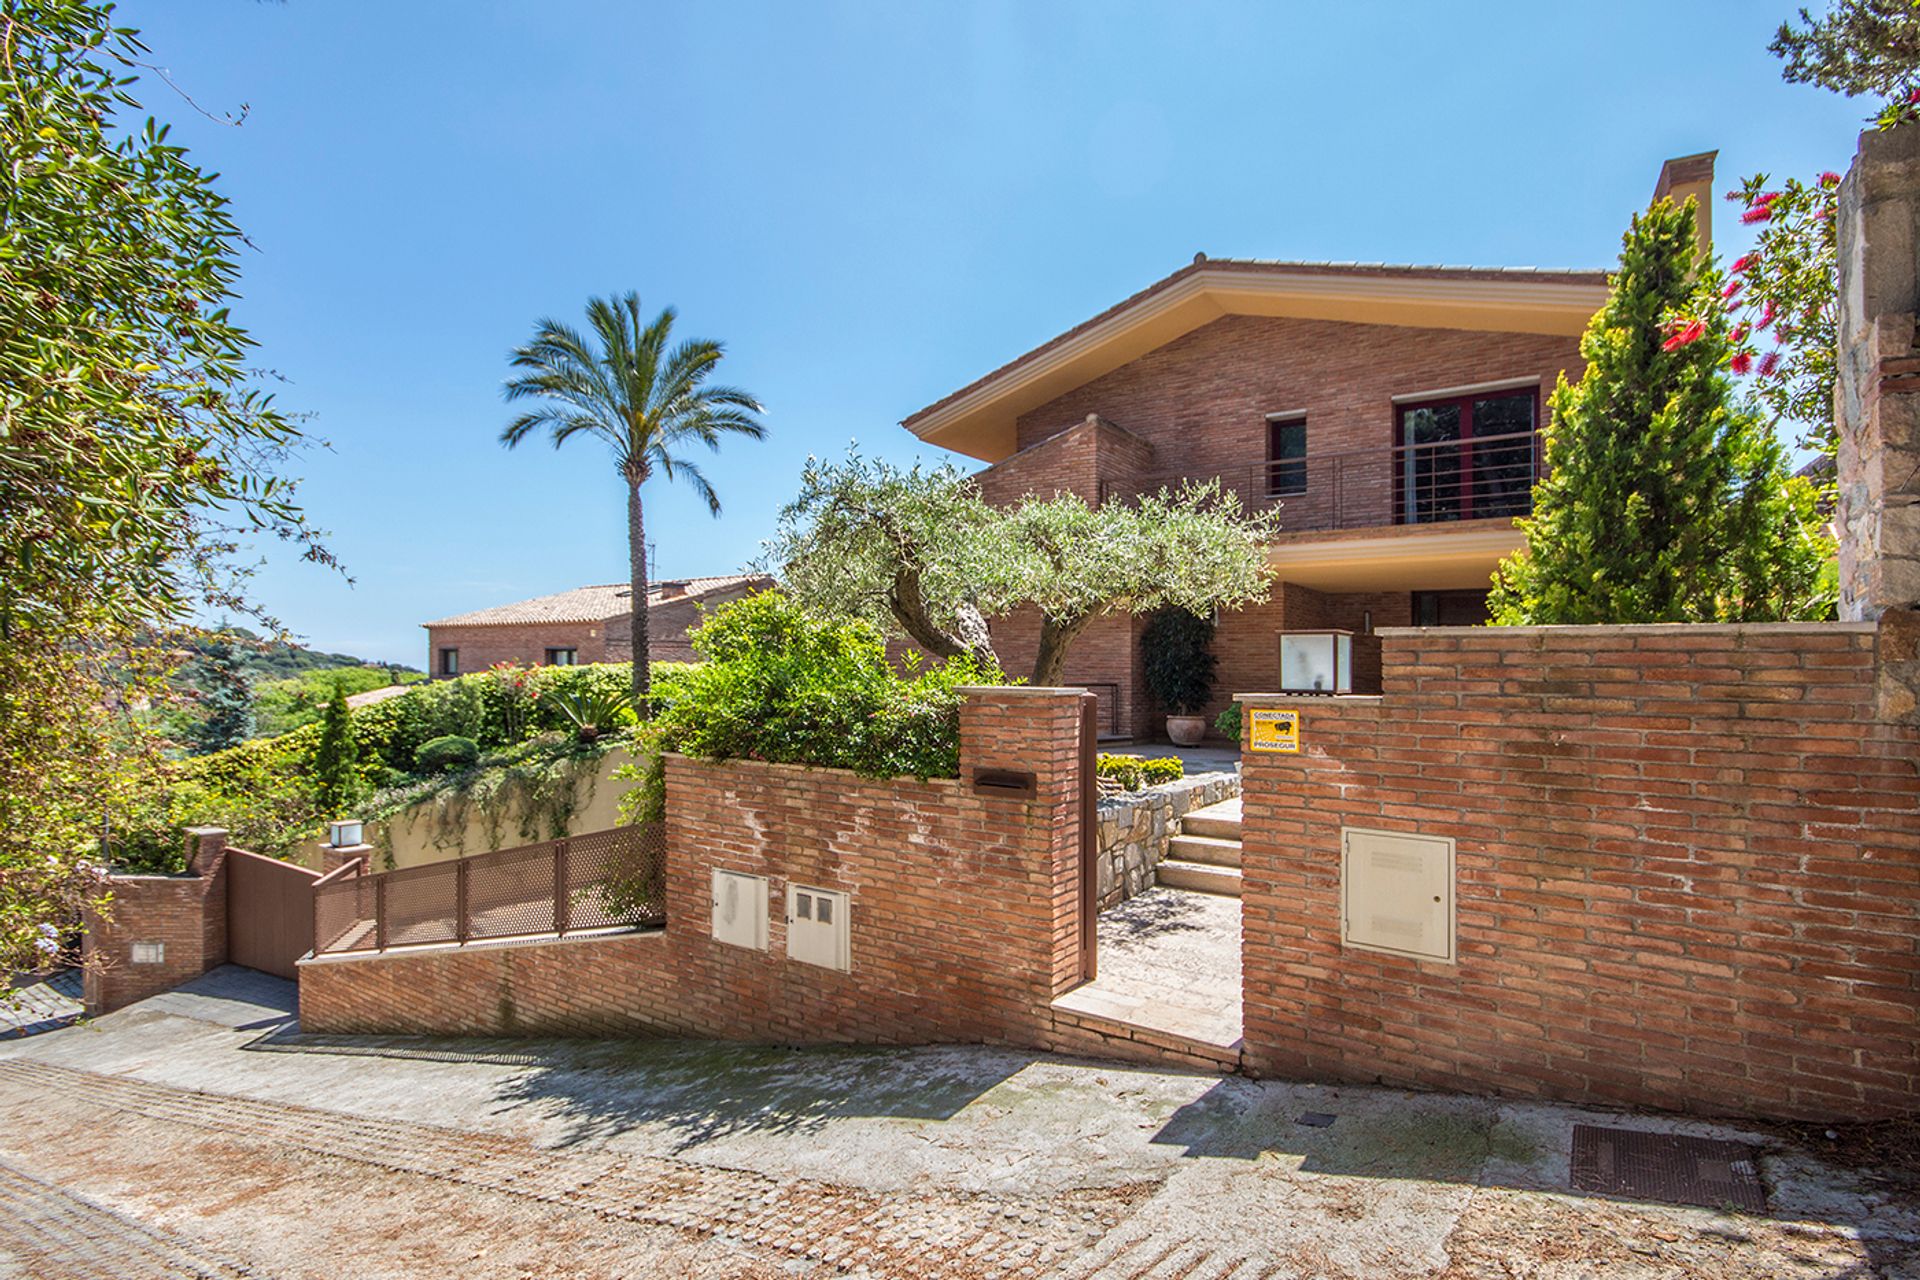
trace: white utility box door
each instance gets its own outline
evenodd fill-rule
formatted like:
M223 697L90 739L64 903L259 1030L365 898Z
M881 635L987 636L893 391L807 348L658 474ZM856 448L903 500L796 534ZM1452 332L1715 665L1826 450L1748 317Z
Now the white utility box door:
M769 883L765 877L714 869L712 873L712 936L722 943L764 951L768 946L768 909Z
M793 960L843 971L850 968L849 898L845 892L821 889L789 883L787 905L788 957Z
M1455 841L1449 838L1343 827L1342 832L1342 945L1452 963L1455 959Z

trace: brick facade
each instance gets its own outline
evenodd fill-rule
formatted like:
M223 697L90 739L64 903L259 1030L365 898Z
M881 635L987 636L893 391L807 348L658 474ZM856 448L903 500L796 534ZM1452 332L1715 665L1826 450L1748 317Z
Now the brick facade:
M609 645L610 622L556 622L548 623L462 625L434 625L428 627L428 674L435 679L444 676L441 652L449 647L458 651L457 675L480 673L497 664L544 665L548 648L575 648L579 665L614 661ZM631 653L631 643L623 644L621 658Z
M1246 700L1302 710L1302 753L1244 755L1245 1058L1252 1072L1751 1115L1851 1119L1912 1110L1920 1083L1920 779L1914 766L1920 731L1878 719L1873 697L1877 634L1869 625L1780 625L1405 630L1385 636L1383 698ZM1340 830L1343 825L1453 837L1457 842L1457 963L1447 965L1341 946Z
M1020 417L1019 452L975 476L987 502L1009 506L1030 495L1075 494L1091 502L1165 476L1223 477L1241 487L1267 459L1266 414L1306 412L1309 458L1355 451L1378 451L1342 471L1341 509L1372 500L1379 513L1370 534L1392 529L1393 476L1387 452L1396 431L1394 399L1483 383L1538 382L1542 401L1561 372L1577 379L1583 367L1574 337L1463 331L1235 315L1204 326ZM1412 590L1331 593L1278 582L1268 603L1221 616L1215 644L1219 664L1216 696L1204 713L1209 721L1230 703L1232 691L1278 687L1278 633L1284 629L1385 627L1412 623ZM1117 703L1102 728L1116 737L1162 739L1164 713L1145 692L1139 653L1140 618L1111 616L1092 625L1074 644L1063 677ZM992 622L995 647L1009 673L1026 675L1037 649L1038 616L1027 611ZM1285 500L1309 528L1330 502L1331 472L1316 461L1308 470L1308 492ZM1357 664L1358 687L1378 687L1370 649ZM1411 538L1428 530L1401 526Z
M976 692L962 708L960 780L877 780L797 766L669 758L667 775L669 924L658 933L324 957L300 966L302 1025L308 1031L619 1035L658 1033L785 1042L990 1042L1223 1067L1177 1040L1051 1010L1051 999L1080 982L1080 693L1060 690L994 689ZM851 968L844 973L787 959L785 909L788 883L845 891L850 898ZM708 910L714 868L768 877L768 948L758 952L712 939ZM1031 799L975 793L970 780L977 769L1013 769L1035 774Z
M104 1014L172 988L227 961L227 831L203 827L188 832L189 869L182 875L113 875L109 883L111 900L106 913L88 913L84 938L84 1005L90 1017ZM159 963L134 962L134 944L160 944L163 957Z

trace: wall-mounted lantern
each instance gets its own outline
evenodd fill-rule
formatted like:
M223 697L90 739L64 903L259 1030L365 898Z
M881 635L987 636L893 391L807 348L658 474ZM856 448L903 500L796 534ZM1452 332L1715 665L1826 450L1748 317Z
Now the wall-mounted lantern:
M329 843L332 848L345 848L358 846L363 843L364 825L363 820L353 819L345 819L329 822Z
M1279 638L1280 662L1280 692L1298 694L1352 694L1352 668L1353 632L1345 630L1315 631L1281 632Z

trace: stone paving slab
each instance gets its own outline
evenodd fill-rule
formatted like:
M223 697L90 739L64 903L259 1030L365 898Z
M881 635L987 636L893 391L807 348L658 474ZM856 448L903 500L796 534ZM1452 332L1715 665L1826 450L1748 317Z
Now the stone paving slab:
M1158 886L1100 915L1096 979L1056 999L1055 1006L1143 1026L1220 1046L1231 1046L1241 1039L1241 902L1237 899Z

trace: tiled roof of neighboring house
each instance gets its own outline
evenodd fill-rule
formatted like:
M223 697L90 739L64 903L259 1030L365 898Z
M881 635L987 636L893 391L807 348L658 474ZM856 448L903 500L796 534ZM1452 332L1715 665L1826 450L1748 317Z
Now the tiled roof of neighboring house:
M631 610L629 584L615 583L589 586L439 619L423 624L430 627L559 623L564 622L600 622L627 615ZM737 574L650 582L648 600L650 608L663 602L681 599L696 599L739 586L772 583L765 575Z

